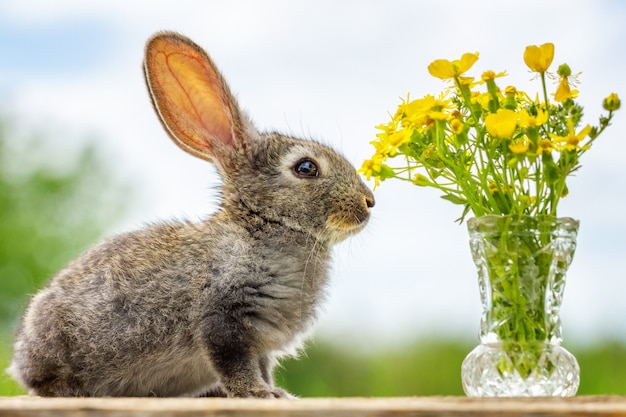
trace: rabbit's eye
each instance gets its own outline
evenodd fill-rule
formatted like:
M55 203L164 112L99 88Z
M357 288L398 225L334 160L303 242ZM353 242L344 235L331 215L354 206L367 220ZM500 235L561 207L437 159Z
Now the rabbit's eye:
M294 172L301 177L315 177L319 176L319 171L317 166L314 162L309 159L303 159L296 164L294 168Z

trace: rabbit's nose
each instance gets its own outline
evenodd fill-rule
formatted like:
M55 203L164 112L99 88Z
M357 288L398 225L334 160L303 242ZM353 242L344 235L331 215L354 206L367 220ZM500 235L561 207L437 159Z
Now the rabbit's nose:
M373 196L371 195L367 195L365 197L364 196L365 202L368 208L373 208L375 205L375 201Z

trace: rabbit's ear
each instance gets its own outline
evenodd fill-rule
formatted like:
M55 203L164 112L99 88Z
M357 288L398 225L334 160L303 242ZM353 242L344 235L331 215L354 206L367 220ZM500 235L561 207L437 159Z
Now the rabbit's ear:
M176 33L165 32L154 35L147 43L145 53L144 70L147 84L155 108L164 126L174 141L184 150L198 157L208 160L216 159L223 163L221 151L244 145L246 127L248 122L240 111L224 80L209 56L198 46L190 40Z

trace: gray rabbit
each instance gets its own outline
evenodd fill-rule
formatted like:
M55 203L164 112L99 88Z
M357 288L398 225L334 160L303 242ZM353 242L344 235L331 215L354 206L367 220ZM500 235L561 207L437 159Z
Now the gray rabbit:
M332 245L364 229L375 200L348 161L324 145L274 133L259 133L239 107L209 55L190 40L173 32L162 32L147 41L144 65L146 82L157 114L172 140L186 152L214 163L223 179L221 209L206 221L161 223L107 239L72 262L33 297L18 328L13 360L9 372L35 396L209 396L287 398L291 395L273 384L272 370L280 356L295 353L312 327L327 284Z

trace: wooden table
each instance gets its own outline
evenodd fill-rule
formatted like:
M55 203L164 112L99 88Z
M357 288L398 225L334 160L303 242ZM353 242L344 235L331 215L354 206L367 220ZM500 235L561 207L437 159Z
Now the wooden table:
M26 397L0 397L0 416L31 417L75 416L88 417L130 416L153 417L176 416L261 417L266 416L329 417L333 416L350 417L364 416L371 417L380 416L391 417L414 416L424 417L485 416L518 417L543 416L626 416L626 396L582 396L567 399L553 398L472 399L461 397L356 398L331 398L288 400L146 398L48 398Z

